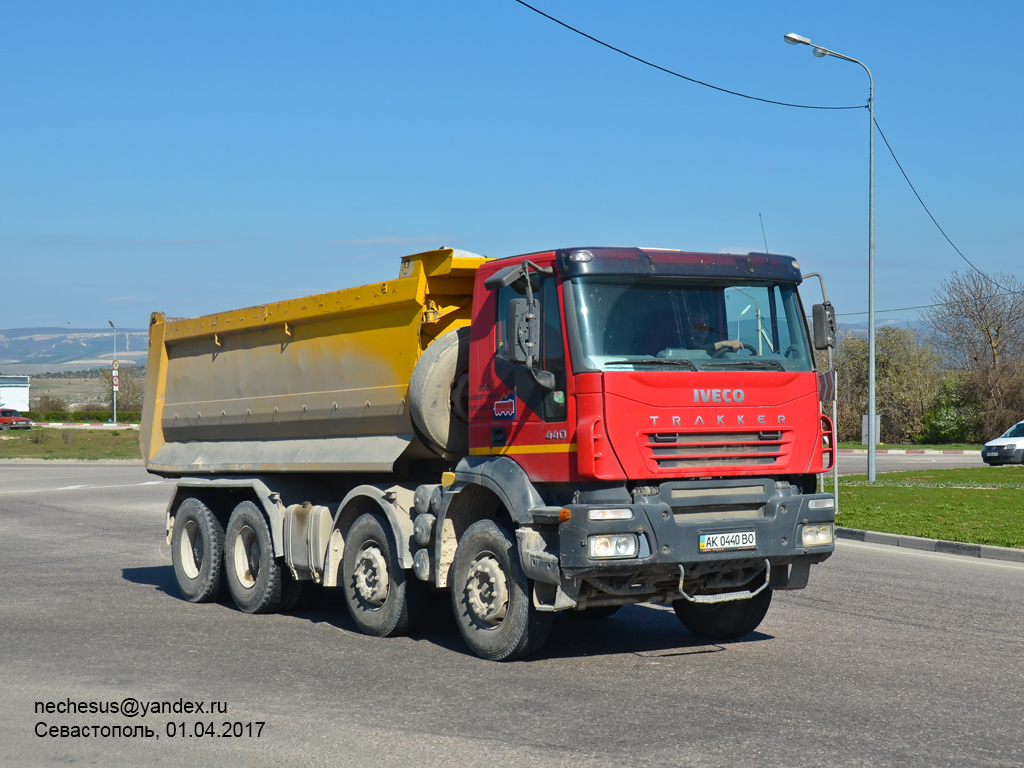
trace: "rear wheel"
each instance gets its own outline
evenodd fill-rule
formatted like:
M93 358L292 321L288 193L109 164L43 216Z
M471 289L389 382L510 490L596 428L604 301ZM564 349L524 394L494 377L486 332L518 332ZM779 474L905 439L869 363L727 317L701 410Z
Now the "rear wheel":
M223 593L223 572L222 565L225 533L223 527L208 507L196 498L187 498L180 505L175 516L171 543L172 561L178 585L183 597L188 601L197 603L208 602L217 598Z
M772 594L771 588L767 588L751 598L714 604L692 603L683 599L673 602L673 608L678 618L689 631L698 638L715 641L732 640L742 637L754 631L764 619L770 605Z
M309 581L301 580L295 580L287 568L282 568L282 582L280 611L284 612L301 610L309 604L312 598L312 591Z
M400 636L406 634L418 624L427 605L425 585L399 566L396 550L387 524L374 514L367 513L356 519L345 538L345 548L342 560L342 579L345 598L352 619L364 634L380 637Z
M244 501L234 508L225 535L225 566L228 588L237 607L245 613L266 613L278 610L282 602L283 568L274 558L273 545L268 525L260 509L252 502Z
M518 659L539 650L547 639L553 623L553 612L538 612L531 601L529 583L520 564L514 535L491 520L482 520L470 526L459 542L452 569L452 601L460 632L472 651L482 658L497 661Z

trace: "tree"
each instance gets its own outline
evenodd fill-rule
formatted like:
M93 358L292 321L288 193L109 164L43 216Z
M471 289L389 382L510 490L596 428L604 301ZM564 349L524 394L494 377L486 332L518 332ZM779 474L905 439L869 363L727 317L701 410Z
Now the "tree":
M940 356L912 329L886 325L878 328L876 334L876 411L881 418L881 442L898 444L913 441L925 428L925 417L932 408L939 381ZM867 414L868 388L868 342L865 336L846 332L841 334L836 354L839 402L837 431L839 440L860 440L862 414Z
M946 372L941 379L933 406L925 418L925 428L921 442L933 444L964 443L975 443L983 441L980 430L980 421L981 407L977 400L977 392L971 383L969 374L965 371L954 370Z
M142 411L145 389L145 368L138 366L124 366L119 369L119 385L117 403L118 411ZM108 405L112 408L113 404L112 373L110 369L103 369L100 374L104 382Z
M977 436L988 438L998 435L1024 415L1024 285L1012 275L997 274L995 280L982 272L953 273L933 294L935 305L921 314L932 342L943 354L952 368L968 374L962 383L964 398L979 403Z

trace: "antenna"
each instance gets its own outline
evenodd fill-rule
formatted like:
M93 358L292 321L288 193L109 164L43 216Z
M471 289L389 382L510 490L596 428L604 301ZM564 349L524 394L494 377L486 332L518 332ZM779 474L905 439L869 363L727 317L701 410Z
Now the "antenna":
M761 213L759 211L759 218L761 226L764 243L765 249L765 254L769 253L766 239L765 230Z

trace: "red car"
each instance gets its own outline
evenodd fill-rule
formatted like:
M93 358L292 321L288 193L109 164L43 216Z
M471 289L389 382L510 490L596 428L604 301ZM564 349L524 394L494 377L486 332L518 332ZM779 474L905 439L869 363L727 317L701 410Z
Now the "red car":
M0 409L0 429L5 431L11 429L29 429L33 426L33 422L29 419L22 416L17 410L9 409Z

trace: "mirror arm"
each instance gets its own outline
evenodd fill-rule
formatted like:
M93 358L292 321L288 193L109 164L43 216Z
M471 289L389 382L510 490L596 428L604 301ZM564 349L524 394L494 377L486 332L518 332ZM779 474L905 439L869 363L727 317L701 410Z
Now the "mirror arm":
M540 387L547 390L553 390L556 384L554 375L551 371L533 369L533 359L532 355L527 358L526 365L527 370L532 380Z

